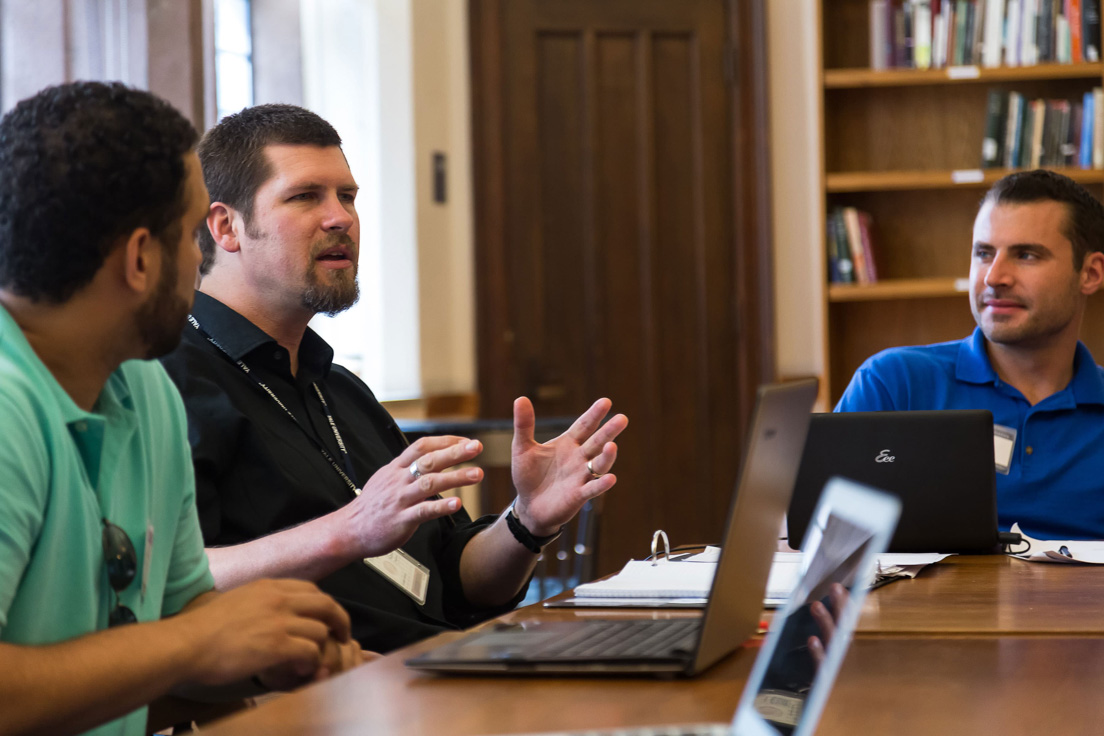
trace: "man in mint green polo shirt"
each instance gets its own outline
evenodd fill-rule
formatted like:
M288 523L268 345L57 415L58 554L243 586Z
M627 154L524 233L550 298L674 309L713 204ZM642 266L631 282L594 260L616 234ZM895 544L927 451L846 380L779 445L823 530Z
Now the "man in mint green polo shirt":
M343 610L312 584L301 581L265 581L221 595L214 592L194 505L194 480L181 399L158 363L149 361L175 347L190 305L200 254L193 235L208 211L208 197L193 148L198 137L190 124L166 102L118 84L76 83L50 88L19 104L0 123L0 444L0 733L18 732L139 734L147 732L146 704L164 696L246 692L237 683L286 688L355 665L362 659Z

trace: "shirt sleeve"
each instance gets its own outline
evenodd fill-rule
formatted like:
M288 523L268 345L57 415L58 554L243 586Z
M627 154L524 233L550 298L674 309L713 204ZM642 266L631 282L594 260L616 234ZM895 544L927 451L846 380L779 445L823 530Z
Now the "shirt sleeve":
M38 426L30 407L24 406L11 396L0 394L0 427L5 428L4 441L0 443L0 633L6 627L8 613L42 527L49 484L49 462L41 434L28 429ZM12 431L18 427L24 431Z
M899 408L893 398L878 363L872 359L866 361L856 372L834 411L839 412L880 411L895 410Z
M189 444L186 438L186 424L183 404L177 389L165 378L169 416L164 418L169 428L173 449L164 460L167 464L165 477L175 479L174 495L178 500L175 532L162 605L162 616L168 616L177 613L195 597L214 588L214 579L210 572L197 513L195 483Z

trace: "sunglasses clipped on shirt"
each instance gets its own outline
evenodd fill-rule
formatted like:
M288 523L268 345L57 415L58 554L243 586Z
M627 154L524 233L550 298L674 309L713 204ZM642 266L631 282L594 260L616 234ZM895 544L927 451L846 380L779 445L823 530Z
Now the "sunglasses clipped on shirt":
M137 557L132 541L123 529L103 518L102 547L110 585L115 594L115 605L109 617L109 628L138 622L136 614L126 606L122 605L119 594L133 582L137 571Z

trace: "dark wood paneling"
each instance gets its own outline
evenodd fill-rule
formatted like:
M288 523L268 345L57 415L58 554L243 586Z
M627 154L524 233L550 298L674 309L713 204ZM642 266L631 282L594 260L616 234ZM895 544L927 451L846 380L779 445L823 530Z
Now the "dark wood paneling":
M763 66L749 63L763 51L761 4L703 0L472 0L480 391L484 417L508 416L513 397L530 395L540 415L574 415L603 394L631 418L631 427L619 442L618 487L605 501L598 572L608 572L643 552L652 529L663 527L678 541L718 539L738 466L740 439L755 384L773 377L770 325L769 254ZM507 500L509 489L494 488L491 502Z

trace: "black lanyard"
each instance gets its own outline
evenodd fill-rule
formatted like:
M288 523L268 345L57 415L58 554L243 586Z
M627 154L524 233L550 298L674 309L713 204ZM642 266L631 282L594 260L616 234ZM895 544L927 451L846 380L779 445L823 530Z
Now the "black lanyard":
M331 454L321 443L296 417L266 384L254 375L248 365L242 360L233 358L210 334L205 331L194 317L189 314L188 321L198 332L224 356L232 362L272 399L301 430L316 447L355 495L360 495L360 489L354 480L355 476L350 457L325 398L315 381L311 384L314 389L326 416L340 452L344 471Z

